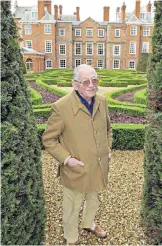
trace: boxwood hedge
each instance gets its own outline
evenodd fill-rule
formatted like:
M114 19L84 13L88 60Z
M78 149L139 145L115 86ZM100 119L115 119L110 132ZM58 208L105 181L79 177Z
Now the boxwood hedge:
M113 149L126 150L136 150L143 149L144 144L145 126L146 125L138 124L112 124L113 132ZM39 124L37 125L39 133L39 138L42 145L42 135L46 127L46 124Z

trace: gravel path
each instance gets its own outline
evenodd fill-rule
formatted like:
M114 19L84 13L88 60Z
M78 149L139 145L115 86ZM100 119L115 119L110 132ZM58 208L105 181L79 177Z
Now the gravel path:
M101 225L108 233L108 239L97 239L94 235L90 235L79 227L80 234L78 244L90 245L121 245L125 244L130 245L146 245L144 234L141 226L140 225L140 210L141 194L143 178L143 170L142 166L143 156L143 151L122 151L114 150L112 152L112 156L109 175L109 184L107 190L101 193L100 194L101 205L96 217L96 221L100 221ZM59 184L58 179L55 178L56 175L57 163L45 150L43 153L43 174L45 193L47 212L46 235L46 245L55 245L64 244L62 224L62 188ZM82 213L82 208L80 214Z

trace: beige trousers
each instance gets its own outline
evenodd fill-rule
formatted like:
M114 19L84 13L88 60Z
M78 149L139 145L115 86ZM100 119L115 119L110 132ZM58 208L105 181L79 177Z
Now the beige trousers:
M82 226L84 228L91 228L93 225L94 219L99 206L98 193L99 192L94 192L83 194L73 191L65 187L63 187L63 221L64 233L64 237L68 242L69 243L75 243L78 239L78 232L79 214L82 202L85 197L84 209L83 211Z

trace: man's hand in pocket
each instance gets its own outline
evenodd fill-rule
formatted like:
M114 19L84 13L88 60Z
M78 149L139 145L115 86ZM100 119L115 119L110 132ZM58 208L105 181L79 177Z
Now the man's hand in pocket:
M67 163L68 166L72 167L77 165L84 166L84 163L75 158L71 157L71 159L70 157Z

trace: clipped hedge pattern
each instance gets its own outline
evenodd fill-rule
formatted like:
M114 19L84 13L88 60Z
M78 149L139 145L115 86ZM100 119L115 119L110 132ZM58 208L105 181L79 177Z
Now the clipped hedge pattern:
M100 81L99 84L99 86L106 87L127 87L128 86L128 82L116 82L118 81L106 82Z
M51 87L51 86L47 84L42 82L43 81L37 80L36 79L36 84L40 86L40 87L45 89L58 95L64 96L65 95L69 92L65 91L64 91L54 87Z
M31 101L33 105L43 104L42 103L42 98L41 94L32 88L30 87L28 87L31 98Z
M142 104L146 105L147 96L146 95L146 89L142 89L144 90L141 90L135 93L134 98L134 102L138 104Z
M114 149L127 150L136 150L143 149L144 144L145 132L145 125L139 124L113 124L113 147Z
M134 150L143 149L144 144L145 126L146 125L138 124L112 124L113 132L113 149L128 150ZM46 128L46 124L38 124L37 126L38 128L40 141L42 144L42 135L44 131Z
M144 88L147 86L145 85L137 85L139 86L135 86L122 89L112 92L109 92L104 94L107 99L109 103L109 104L114 105L120 105L130 107L128 106L135 107L144 108L147 106L140 104L135 104L137 105L130 103L126 102L122 102L114 99L114 97L115 97L122 94L127 93L125 92L140 90L138 89Z

